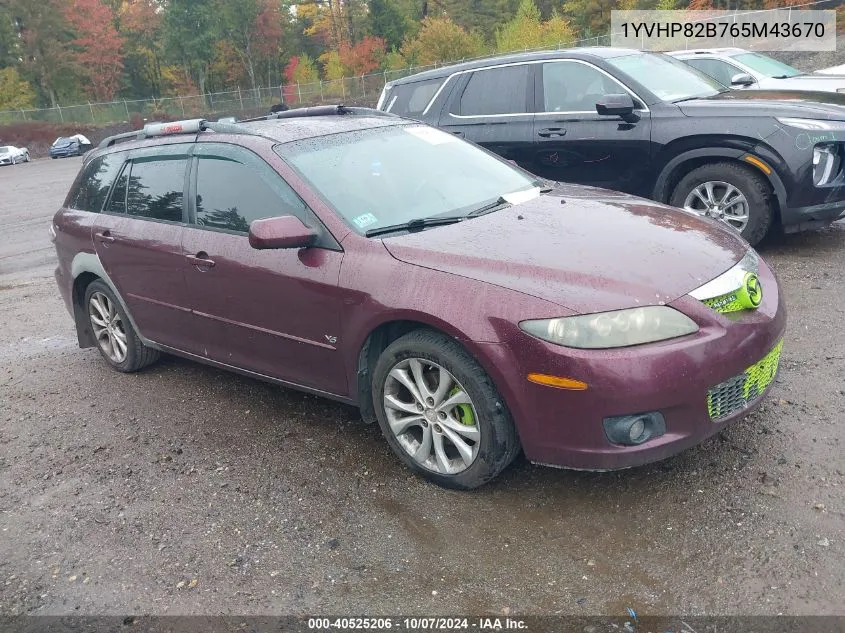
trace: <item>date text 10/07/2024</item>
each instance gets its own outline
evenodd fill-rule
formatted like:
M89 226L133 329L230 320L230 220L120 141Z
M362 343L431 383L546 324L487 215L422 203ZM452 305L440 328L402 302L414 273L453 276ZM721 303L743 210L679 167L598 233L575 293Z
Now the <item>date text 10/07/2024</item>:
M388 630L392 629L416 631L431 630L467 630L490 631L513 630L527 630L528 626L524 620L511 618L487 617L470 618L416 617L407 618L308 618L308 628L314 630Z

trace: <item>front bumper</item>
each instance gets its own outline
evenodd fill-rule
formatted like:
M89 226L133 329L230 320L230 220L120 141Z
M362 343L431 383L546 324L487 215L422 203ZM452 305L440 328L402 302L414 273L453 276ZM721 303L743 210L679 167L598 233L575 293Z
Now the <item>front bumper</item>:
M766 392L748 402L748 406L714 422L708 410L708 390L748 370L767 355L784 335L786 312L776 278L762 262L759 275L765 293L759 309L747 312L736 322L716 313L688 295L672 303L703 326L697 334L659 343L612 350L579 350L552 345L525 335L514 346L488 344L486 352L500 355L490 365L509 369L495 377L516 422L525 454L530 461L561 467L592 470L610 470L631 467L661 460L699 443L758 407ZM623 446L609 443L602 424L604 418L659 411L667 423L665 434L637 446ZM569 391L532 384L524 378L530 371L584 380L590 387L584 391Z
M791 233L823 227L845 216L845 200L839 200L805 207L787 208L781 209L781 218L784 232Z

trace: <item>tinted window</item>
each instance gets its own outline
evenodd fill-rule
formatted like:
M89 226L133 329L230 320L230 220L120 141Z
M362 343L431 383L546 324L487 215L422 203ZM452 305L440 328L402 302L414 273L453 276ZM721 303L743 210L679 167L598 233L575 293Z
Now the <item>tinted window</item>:
M461 97L457 114L465 116L522 113L527 112L527 90L530 70L529 65L522 65L486 69L473 73Z
M87 166L75 190L70 197L70 208L98 213L102 208L112 184L122 164L122 155L107 155L96 159Z
M289 187L276 176L271 176L266 180L253 168L228 158L205 156L198 160L196 207L196 224L208 227L243 232L247 232L253 220L284 215L295 215L304 220L304 204Z
M409 116L420 115L434 96L445 78L404 84L395 86L388 96L383 108L389 112L402 116Z
M687 64L714 78L725 86L730 86L732 77L743 72L741 70L725 62L714 59L694 59L685 60Z
M132 161L128 182L127 209L128 214L152 219L178 222L182 221L183 192L186 163L185 158L157 159L136 159Z
M543 63L544 112L595 112L596 102L606 94L619 94L627 92L620 84L594 67L584 64L571 62Z

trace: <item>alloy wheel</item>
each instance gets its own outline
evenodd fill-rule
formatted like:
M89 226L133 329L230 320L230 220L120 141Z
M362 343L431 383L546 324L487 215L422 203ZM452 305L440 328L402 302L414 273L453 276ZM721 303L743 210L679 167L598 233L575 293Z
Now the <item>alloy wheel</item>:
M391 432L402 448L421 466L438 474L453 475L462 472L473 464L478 454L481 432L475 407L465 389L448 370L434 362L418 358L410 358L398 362L389 372L383 389L383 406Z
M122 363L126 358L128 346L128 341L123 321L112 300L105 294L101 292L95 292L90 296L88 312L93 331L101 351L112 361L117 364Z
M721 181L709 181L696 186L687 196L683 205L685 209L703 216L717 219L742 232L749 223L749 204L745 195L735 186L729 183Z

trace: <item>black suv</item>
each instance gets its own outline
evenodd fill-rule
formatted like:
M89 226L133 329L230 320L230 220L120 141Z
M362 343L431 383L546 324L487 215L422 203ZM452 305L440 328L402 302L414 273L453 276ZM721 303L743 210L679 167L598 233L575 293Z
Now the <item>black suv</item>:
M728 222L754 245L778 222L788 232L827 225L842 215L845 205L843 162L845 135L845 94L729 90L711 78L666 55L611 48L586 48L521 54L481 60L424 72L386 84L378 105L381 110L424 121L486 147L541 177L613 189L643 196Z

